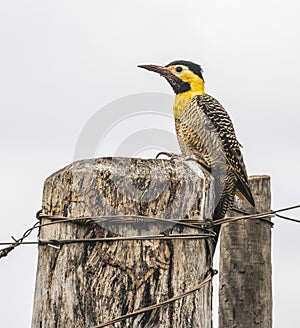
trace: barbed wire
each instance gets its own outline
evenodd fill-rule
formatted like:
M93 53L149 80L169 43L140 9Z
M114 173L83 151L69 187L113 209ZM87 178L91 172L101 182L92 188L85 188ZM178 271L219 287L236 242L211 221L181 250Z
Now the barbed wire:
M60 248L56 245L90 242L88 243L112 241L133 240L158 239L162 240L179 239L192 239L213 238L217 235L212 231L207 230L215 226L244 219L255 219L262 220L272 225L274 224L269 218L276 216L276 217L298 223L300 223L300 220L278 214L278 213L299 208L300 204L298 205L292 206L257 214L244 215L236 217L230 217L219 219L213 221L209 220L207 221L183 219L166 219L162 218L137 215L91 216L72 217L72 218L63 216L43 214L40 210L37 214L37 219L50 219L54 221L42 223L38 222L25 231L21 238L17 239L11 236L14 242L0 242L0 245L7 245L9 246L0 250L0 258L7 256L12 250L21 245L31 245L35 244L53 246L51 247ZM151 222L159 221L171 223L186 227L199 229L203 231L203 233L195 234L166 234L124 237L120 236L86 239L51 240L24 242L25 237L26 238L36 229L54 224L81 221L93 222L95 223L112 222L124 224L130 222L135 222L138 220L147 220Z
M273 225L273 222L270 221L270 217L276 217L298 223L300 223L299 220L282 215L277 213L299 208L300 204L295 206L287 207L262 213L223 218L212 221L189 220L187 219L167 219L137 215L94 216L73 217L73 218L56 215L49 215L45 214L40 211L37 214L38 221L30 228L25 231L21 238L17 239L12 236L14 242L10 243L0 243L0 245L9 245L0 250L0 258L7 256L12 250L21 245L33 245L31 244L45 245L59 249L61 245L83 243L90 243L114 241L135 240L143 240L147 239L156 240L185 239L194 239L213 238L217 235L212 231L207 230L215 226L244 219L254 219L263 221ZM108 222L120 223L122 224L136 222L139 220L150 222L158 221L171 223L190 228L202 229L202 233L179 234L166 232L162 234L124 237L119 236L96 238L53 240L42 240L25 242L24 240L36 229L55 224L62 223L74 222L83 220L88 222L99 223ZM196 292L209 282L218 271L210 269L206 278L201 283L187 291L159 303L148 306L107 321L91 328L99 328L107 326L162 307L167 305ZM43 218L53 220L50 222L45 222L41 223Z
M40 226L39 222L36 222L33 226L25 231L21 238L17 239L12 236L10 237L15 241L12 243L0 243L0 245L9 245L9 246L0 250L0 258L7 256L8 254L9 253L18 246L25 243L24 240L26 238L30 235L32 231Z
M206 284L211 281L213 276L217 274L217 270L211 269L210 269L207 276L202 282L191 289L178 295L161 302L132 312L118 317L114 319L105 322L99 325L97 325L90 328L102 328L115 323L125 320L143 313L157 309L174 302L189 295L194 293L200 289Z

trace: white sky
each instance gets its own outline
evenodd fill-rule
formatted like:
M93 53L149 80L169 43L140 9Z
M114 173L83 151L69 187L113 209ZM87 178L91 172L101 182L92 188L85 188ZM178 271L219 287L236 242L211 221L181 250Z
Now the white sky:
M188 1L63 1L11 0L0 3L0 101L1 115L0 128L1 166L1 218L0 241L8 241L11 235L18 237L35 222L35 212L40 208L43 183L47 176L73 161L76 143L86 123L103 106L120 97L145 92L171 93L170 87L156 75L137 69L136 64L150 63L165 64L176 59L190 59L203 65L208 93L220 100L232 117L243 151L249 174L269 174L272 178L273 209L300 203L299 190L300 178L298 173L300 128L299 120L300 56L300 6L297 0L278 1L274 0ZM294 327L299 320L300 268L299 257L300 225L276 220L273 232L274 321L274 327ZM0 261L0 325L4 327L30 327L37 254L36 246L22 246ZM172 120L150 117L151 127L162 129L162 122L166 122L165 130L172 131ZM115 133L109 132L115 148L127 136ZM134 124L143 124L135 118L127 125L128 137ZM99 147L96 154L103 155ZM299 211L290 214L299 215Z

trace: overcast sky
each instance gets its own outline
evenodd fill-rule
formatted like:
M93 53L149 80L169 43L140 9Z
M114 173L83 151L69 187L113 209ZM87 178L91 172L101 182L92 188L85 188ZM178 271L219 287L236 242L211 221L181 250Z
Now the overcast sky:
M300 59L300 10L298 1L255 0L207 1L99 1L11 0L0 3L0 96L1 119L0 137L1 149L1 218L0 241L8 241L11 235L18 237L35 222L35 213L41 206L43 182L49 175L81 156L74 152L84 130L103 108L120 98L145 92L171 93L170 86L156 75L138 69L136 65L148 63L166 64L175 59L193 60L203 66L207 92L217 98L230 113L240 140L249 174L270 174L272 181L272 205L274 209L300 203L299 150L300 128L299 117ZM294 327L299 320L300 268L299 260L300 226L276 219L273 236L274 327ZM37 254L36 246L22 246L0 261L0 327L29 327L31 321ZM147 128L164 130L172 133L173 128L171 103L167 95L164 102L171 105L165 115L140 113L148 110L147 105L138 107L139 114L126 118L117 115L119 130L113 124L109 130L99 130L94 156L101 156L117 154L118 147L133 133L138 133ZM153 144L153 149L133 149L136 155L153 156L162 145ZM296 211L290 215L298 216Z

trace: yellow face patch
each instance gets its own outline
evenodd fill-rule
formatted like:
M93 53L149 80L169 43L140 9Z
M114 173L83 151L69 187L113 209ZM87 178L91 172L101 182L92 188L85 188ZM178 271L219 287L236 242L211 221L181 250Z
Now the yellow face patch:
M183 81L188 82L195 82L201 80L203 81L200 77L191 71L189 70L183 70L183 71L179 73L179 76Z
M193 97L201 94L205 94L204 80L192 71L186 66L182 65L176 65L168 67L168 68L172 73L181 79L181 80L190 84L190 90L177 94L176 97L173 110L174 110L174 115L177 119L182 113L184 109L188 104Z
M204 80L192 71L186 66L182 65L174 65L167 68L171 71L171 72L182 80L182 81L187 82L190 84L191 88L188 92L192 92L194 94L203 94L205 93L204 86Z

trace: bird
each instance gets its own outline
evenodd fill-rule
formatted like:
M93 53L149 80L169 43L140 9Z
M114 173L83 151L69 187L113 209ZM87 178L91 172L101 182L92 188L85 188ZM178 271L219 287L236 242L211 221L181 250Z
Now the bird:
M214 177L215 207L212 217L213 220L225 218L227 212L232 209L234 201L235 195L244 200L245 199L255 208L255 203L249 185L248 177L241 149L241 144L238 142L232 121L227 112L219 101L205 92L205 84L202 67L199 65L187 60L175 60L165 66L148 64L137 66L139 67L159 74L166 79L171 86L175 94L175 99L173 109L177 137L182 154L187 157L195 158Z

